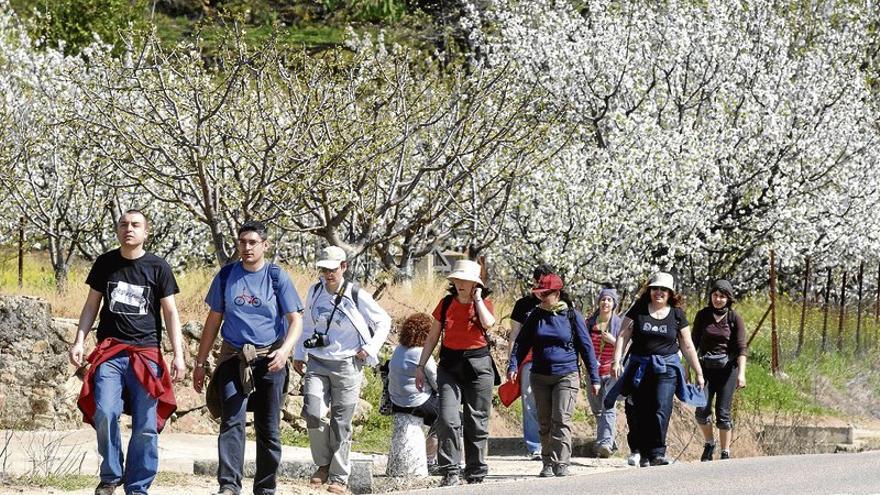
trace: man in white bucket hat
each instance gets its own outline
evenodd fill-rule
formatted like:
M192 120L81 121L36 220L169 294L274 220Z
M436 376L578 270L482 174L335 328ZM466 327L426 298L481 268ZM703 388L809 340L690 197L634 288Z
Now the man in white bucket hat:
M488 473L486 454L494 384L498 374L491 357L487 330L495 323L492 302L483 298L489 291L485 290L479 263L467 259L455 262L452 273L447 277L450 281L449 294L440 301L433 312L434 321L425 343L416 372L416 385L420 390L424 382L424 366L438 342L442 340L437 375L440 414L436 424L439 442L438 469L443 475L441 486L459 485L460 462L463 450L465 459L464 478L469 483L481 483Z
M348 492L347 484L351 469L349 458L352 430L352 420L359 398L363 377L362 369L366 365L377 365L379 352L387 337L391 326L391 318L366 291L344 278L347 267L347 253L340 247L330 246L322 250L316 265L321 275L319 281L308 289L302 336L294 350L294 370L304 375L304 393L303 416L306 422L313 459L318 468L309 481L314 489L326 483L328 492L339 494ZM329 421L324 417L328 407L330 411Z

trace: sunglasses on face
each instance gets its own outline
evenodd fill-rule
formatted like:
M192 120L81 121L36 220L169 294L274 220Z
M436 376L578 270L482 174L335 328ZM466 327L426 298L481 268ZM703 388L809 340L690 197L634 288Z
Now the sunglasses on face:
M666 291L669 290L663 287L649 287L649 290L652 291Z

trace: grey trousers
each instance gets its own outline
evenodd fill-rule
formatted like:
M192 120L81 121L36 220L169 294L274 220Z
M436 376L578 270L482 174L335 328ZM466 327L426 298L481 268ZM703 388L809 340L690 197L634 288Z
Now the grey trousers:
M452 362L441 360L437 373L440 415L436 424L439 443L438 456L438 469L445 474L459 474L462 447L462 440L465 459L464 478L469 479L483 479L488 473L486 455L489 433L489 419L491 412L494 381L494 375L490 355L481 357L465 358ZM459 412L463 405L463 415Z
M579 374L575 372L565 375L546 375L532 372L530 379L538 414L542 451L543 464L569 464L572 450L572 417L579 389Z
M598 395L594 396L590 393L587 393L587 397L592 413L596 419L597 425L597 429L596 446L604 445L610 449L613 449L616 426L616 405L610 409L604 408L604 400L607 393L615 384L616 380L610 376L604 376L600 378L600 390Z
M324 360L309 355L304 382L304 400L302 413L307 425L313 461L319 466L329 466L329 481L343 484L347 484L351 469L349 458L352 432L352 420L358 402L363 378L361 362L354 357L339 361ZM325 418L325 414L329 408L329 422Z

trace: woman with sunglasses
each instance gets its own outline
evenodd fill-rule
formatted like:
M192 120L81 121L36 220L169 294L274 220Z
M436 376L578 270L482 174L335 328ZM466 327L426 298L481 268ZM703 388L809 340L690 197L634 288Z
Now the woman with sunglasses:
M600 386L597 363L591 339L582 315L574 309L563 289L563 282L558 275L552 273L541 277L533 291L541 302L528 316L514 344L508 369L508 380L516 380L518 365L532 350L532 366L530 381L538 414L543 466L539 477L568 476L571 453L572 416L580 385L578 355L585 362L589 372L593 395L598 395Z
M625 315L613 358L613 375L619 380L605 399L606 407L612 404L619 393L631 396L638 427L638 450L641 454L640 467L670 464L666 456L666 437L673 404L673 395L677 395L679 399L696 406L705 406L705 398L702 393L704 378L691 337L689 324L682 307L683 303L682 297L674 291L674 280L671 274L658 272L649 279L648 288L633 307ZM686 384L685 373L678 355L679 350L695 372L698 390ZM621 365L621 356L632 339L628 365L624 371Z

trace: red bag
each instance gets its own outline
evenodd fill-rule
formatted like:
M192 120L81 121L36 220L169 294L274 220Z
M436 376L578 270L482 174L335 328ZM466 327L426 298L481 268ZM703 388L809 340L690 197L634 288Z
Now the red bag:
M517 373L516 379L512 381L509 380L498 387L498 393L501 403L508 408L521 394L520 376Z

